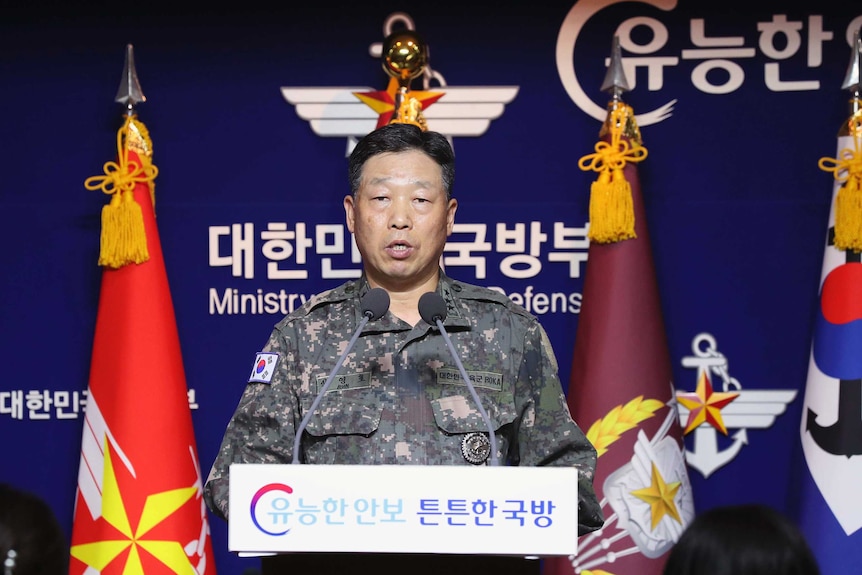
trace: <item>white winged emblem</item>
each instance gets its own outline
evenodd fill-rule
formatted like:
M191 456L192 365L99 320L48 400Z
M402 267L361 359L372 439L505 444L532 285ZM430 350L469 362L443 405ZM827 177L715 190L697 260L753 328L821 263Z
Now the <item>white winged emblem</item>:
M295 106L298 117L309 122L314 133L322 137L345 137L354 144L357 140L375 129L380 115L357 97L355 93L370 92L374 89L366 86L345 87L282 87L281 92L286 101ZM519 86L478 86L474 87L450 87L434 88L434 92L443 93L440 99L423 111L429 129L439 132L449 137L480 136L485 133L492 121L502 115L506 105L514 99L518 92Z
M748 442L748 429L765 429L771 427L778 416L784 413L789 403L795 399L797 392L791 389L777 390L743 390L738 380L730 376L728 369L728 359L717 350L717 342L711 334L701 333L694 337L692 344L694 355L682 358L683 366L697 369L698 391L693 393L680 390L676 391L680 423L687 434L694 432L693 449L685 451L687 465L698 470L707 478L718 469L731 462ZM712 375L717 375L722 380L721 391L716 393L712 389ZM730 437L730 446L720 447L718 432ZM693 418L692 405L696 411ZM731 434L729 430L739 430Z
M506 105L516 98L519 86L448 86L440 73L427 66L423 78L424 89L428 95L435 94L434 100L424 107L422 111L429 129L444 134L451 141L453 137L476 137L484 134L492 121L502 115ZM366 86L309 87L293 87L283 86L280 91L285 100L296 108L298 116L309 123L314 133L322 137L346 137L348 141L348 155L358 140L376 128L383 114L360 99L357 94L371 95L376 89ZM401 23L412 30L413 23L409 16L403 13L394 13L387 18L384 24L384 35L388 35L396 23ZM380 57L382 49L379 41L371 45L369 51L372 56ZM439 86L428 86L433 79Z

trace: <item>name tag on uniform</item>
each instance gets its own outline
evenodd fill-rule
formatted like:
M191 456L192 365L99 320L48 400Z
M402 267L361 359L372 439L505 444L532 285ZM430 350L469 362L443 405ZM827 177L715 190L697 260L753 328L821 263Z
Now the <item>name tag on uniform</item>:
M467 371L467 375L475 387L488 389L496 391L502 391L502 374L490 372L478 371ZM436 370L437 384L445 384L466 385L458 369L444 367Z
M278 354L270 352L258 352L256 356L254 363L248 382L271 383L278 360Z
M337 391L371 388L371 372L364 372L355 374L339 375L335 376L326 393ZM328 376L319 376L315 382L315 388L313 393L318 394L323 387Z

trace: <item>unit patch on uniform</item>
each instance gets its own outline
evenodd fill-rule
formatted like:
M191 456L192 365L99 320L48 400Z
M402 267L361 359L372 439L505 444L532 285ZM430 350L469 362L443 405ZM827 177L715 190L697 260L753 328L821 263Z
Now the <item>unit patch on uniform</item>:
M270 383L274 373L278 360L279 354L270 352L258 352L256 356L252 370L248 382Z
M478 371L471 371L467 370L467 375L475 387L479 387L497 391L502 391L502 374L490 372ZM437 384L447 384L466 385L458 369L444 367L436 370Z

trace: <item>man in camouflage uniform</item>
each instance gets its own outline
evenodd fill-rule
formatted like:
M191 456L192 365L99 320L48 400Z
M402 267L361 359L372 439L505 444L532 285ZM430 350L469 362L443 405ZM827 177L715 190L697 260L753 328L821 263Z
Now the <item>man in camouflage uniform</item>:
M364 265L362 278L316 296L277 323L262 353L276 364L270 375L250 381L229 424L203 493L210 508L225 519L228 514L228 474L231 463L291 463L296 430L363 318L359 301L371 288L383 288L390 294L390 308L380 319L368 321L306 427L300 442L299 461L309 464L378 464L457 465L488 464L487 427L439 330L421 318L417 301L428 291L441 295L448 310L443 324L495 430L499 464L572 466L578 468L579 534L600 528L603 518L592 485L597 453L570 416L560 382L555 356L545 332L534 316L496 291L452 280L438 267L445 243L453 228L457 202L451 195L455 157L445 137L409 124L391 124L369 134L355 147L348 164L352 193L344 199L347 227L354 234ZM489 558L470 569L488 567ZM356 556L344 564L356 569ZM381 573L379 562L368 566Z

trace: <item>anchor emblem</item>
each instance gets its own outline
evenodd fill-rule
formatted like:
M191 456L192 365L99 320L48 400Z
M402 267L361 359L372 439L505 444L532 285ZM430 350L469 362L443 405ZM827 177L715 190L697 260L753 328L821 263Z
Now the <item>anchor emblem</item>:
M838 402L838 419L832 426L821 426L816 422L817 413L809 407L806 413L806 429L816 444L825 451L834 455L841 455L849 457L862 454L862 379L854 380L841 380L839 389Z
M697 369L697 390L693 392L676 391L680 421L686 435L694 433L693 449L685 452L687 465L701 472L705 478L734 459L748 441L748 429L767 428L773 424L776 417L785 411L787 404L795 398L797 392L793 390L743 390L738 380L729 375L727 358L717 350L716 340L711 334L701 333L694 337L692 345L694 355L682 358L683 366ZM732 438L731 445L723 449L719 448L718 432ZM713 375L721 378L722 386L720 393L713 390ZM729 429L740 430L731 435Z

